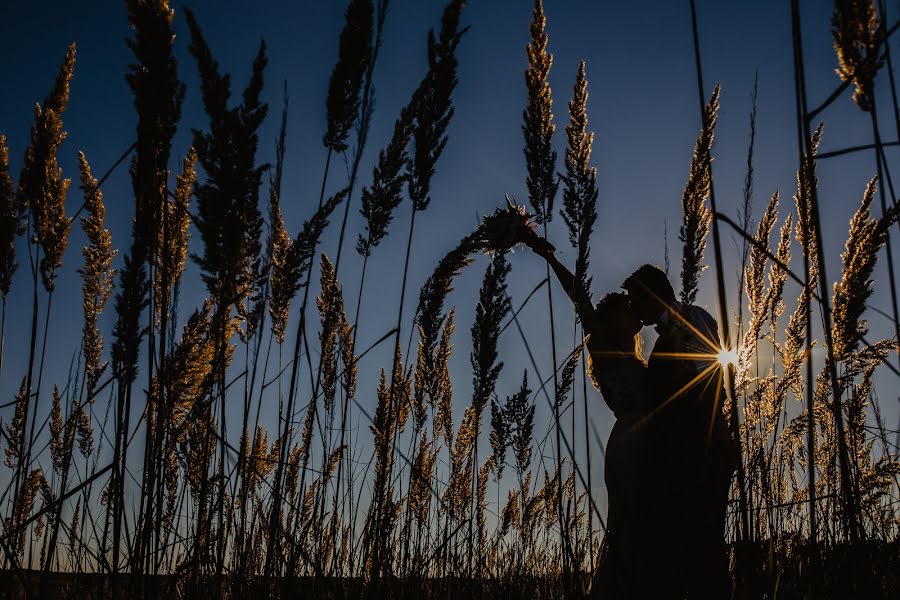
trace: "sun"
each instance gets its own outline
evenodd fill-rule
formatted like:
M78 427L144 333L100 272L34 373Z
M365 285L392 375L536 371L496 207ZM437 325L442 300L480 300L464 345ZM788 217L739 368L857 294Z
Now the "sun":
M716 356L717 362L723 367L737 367L738 359L737 351L730 349L721 349Z

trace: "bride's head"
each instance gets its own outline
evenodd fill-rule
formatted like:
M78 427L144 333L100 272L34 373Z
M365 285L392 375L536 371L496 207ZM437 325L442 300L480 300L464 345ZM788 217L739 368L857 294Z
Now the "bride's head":
M593 333L594 341L615 352L619 352L643 360L641 354L641 339L640 334L643 324L631 306L627 294L615 292L606 295L597 303L594 313L594 329Z

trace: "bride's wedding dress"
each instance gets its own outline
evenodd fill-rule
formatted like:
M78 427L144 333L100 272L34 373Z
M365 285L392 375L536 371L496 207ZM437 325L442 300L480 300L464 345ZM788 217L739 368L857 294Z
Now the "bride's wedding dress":
M610 597L625 596L640 583L642 565L649 557L651 549L646 546L647 538L653 534L653 507L655 495L652 480L655 469L652 456L649 450L651 432L649 415L654 405L646 365L636 357L611 357L599 355L592 359L592 376L616 419L608 440L605 458L605 481L608 493L608 508L606 553L600 572L603 581L600 585Z

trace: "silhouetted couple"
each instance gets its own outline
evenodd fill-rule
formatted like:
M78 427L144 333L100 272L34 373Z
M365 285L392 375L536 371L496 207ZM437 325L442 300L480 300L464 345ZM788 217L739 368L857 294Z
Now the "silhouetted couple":
M665 272L652 265L643 265L623 283L624 293L608 293L595 307L572 275L556 258L551 244L527 231L521 240L549 263L574 305L588 339L591 377L616 418L606 449L605 472L609 507L605 548L592 588L595 598L730 598L730 588L724 534L727 499L736 456L724 413L723 373L717 359L720 346L717 323L703 308L679 304ZM655 326L659 336L647 363L641 357L640 332L644 326Z

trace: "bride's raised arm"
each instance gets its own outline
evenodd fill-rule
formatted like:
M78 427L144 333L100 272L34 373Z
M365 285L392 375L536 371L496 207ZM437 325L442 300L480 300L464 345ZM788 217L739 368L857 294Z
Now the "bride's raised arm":
M589 329L592 322L593 306L590 297L577 283L575 277L554 255L555 248L545 239L534 234L526 237L524 243L536 254L545 259L554 272L561 285L573 304L580 321Z

